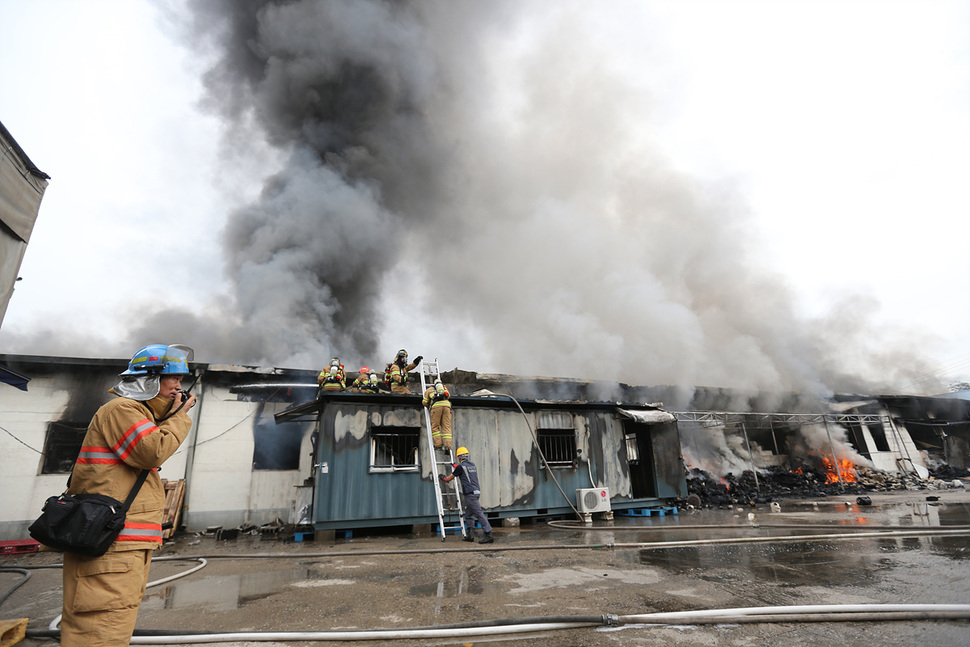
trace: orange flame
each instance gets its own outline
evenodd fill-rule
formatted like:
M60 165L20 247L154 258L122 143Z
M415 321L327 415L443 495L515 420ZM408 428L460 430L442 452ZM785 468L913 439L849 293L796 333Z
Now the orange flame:
M839 460L839 470L841 473L841 480L844 482L857 482L857 473L851 460L845 459ZM826 483L835 483L839 482L839 474L835 469L831 460L826 457L822 457L822 468L825 473Z

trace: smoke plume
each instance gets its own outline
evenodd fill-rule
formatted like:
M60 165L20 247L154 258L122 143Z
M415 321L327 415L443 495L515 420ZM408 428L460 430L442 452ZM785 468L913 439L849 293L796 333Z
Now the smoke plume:
M266 141L281 153L282 166L264 182L259 199L231 214L224 235L227 274L234 292L210 313L169 313L137 331L144 336L179 324L196 335L199 359L313 368L337 354L348 364L386 362L398 347L471 370L612 380L633 384L709 385L756 391L811 393L886 388L920 366L880 354L861 311L822 322L800 320L788 287L758 262L758 243L743 202L729 183L709 185L678 171L652 142L656 82L651 69L629 69L622 53L601 36L612 23L604 7L568 2L451 2L195 0L187 40L207 62L208 107L225 118L228 151L246 151L246 139Z

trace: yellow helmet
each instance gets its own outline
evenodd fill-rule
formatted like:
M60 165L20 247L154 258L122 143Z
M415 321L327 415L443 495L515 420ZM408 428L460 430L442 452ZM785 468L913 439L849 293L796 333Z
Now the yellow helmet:
M469 453L468 449L465 447L459 447L456 452L456 456L459 457L464 456L462 455L467 456Z

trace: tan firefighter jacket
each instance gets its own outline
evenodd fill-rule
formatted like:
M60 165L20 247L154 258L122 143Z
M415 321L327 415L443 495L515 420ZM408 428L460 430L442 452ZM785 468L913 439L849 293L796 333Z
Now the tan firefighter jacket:
M433 385L426 389L422 401L424 408L445 407L451 407L450 399L450 394L446 387L442 386L442 390L438 392Z
M166 413L172 400L157 396L146 402L119 397L103 405L95 414L87 431L70 480L69 494L102 494L124 503L142 469L152 469L127 514L125 526L109 551L154 548L162 544L162 520L165 504L164 488L157 470L178 448L190 431L191 421L185 409L157 425L155 421Z

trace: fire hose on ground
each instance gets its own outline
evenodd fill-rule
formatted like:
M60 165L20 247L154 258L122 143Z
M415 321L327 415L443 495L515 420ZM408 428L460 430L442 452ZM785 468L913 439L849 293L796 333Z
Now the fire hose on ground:
M130 644L196 644L244 641L357 641L402 639L462 638L531 633L545 631L587 628L647 627L651 625L681 625L819 622L875 622L929 620L970 620L970 605L950 604L848 604L844 605L814 605L734 608L630 615L621 616L614 614L536 617L461 623L404 629L385 629L340 631L224 632L136 631ZM28 637L54 637L59 631L28 632Z

